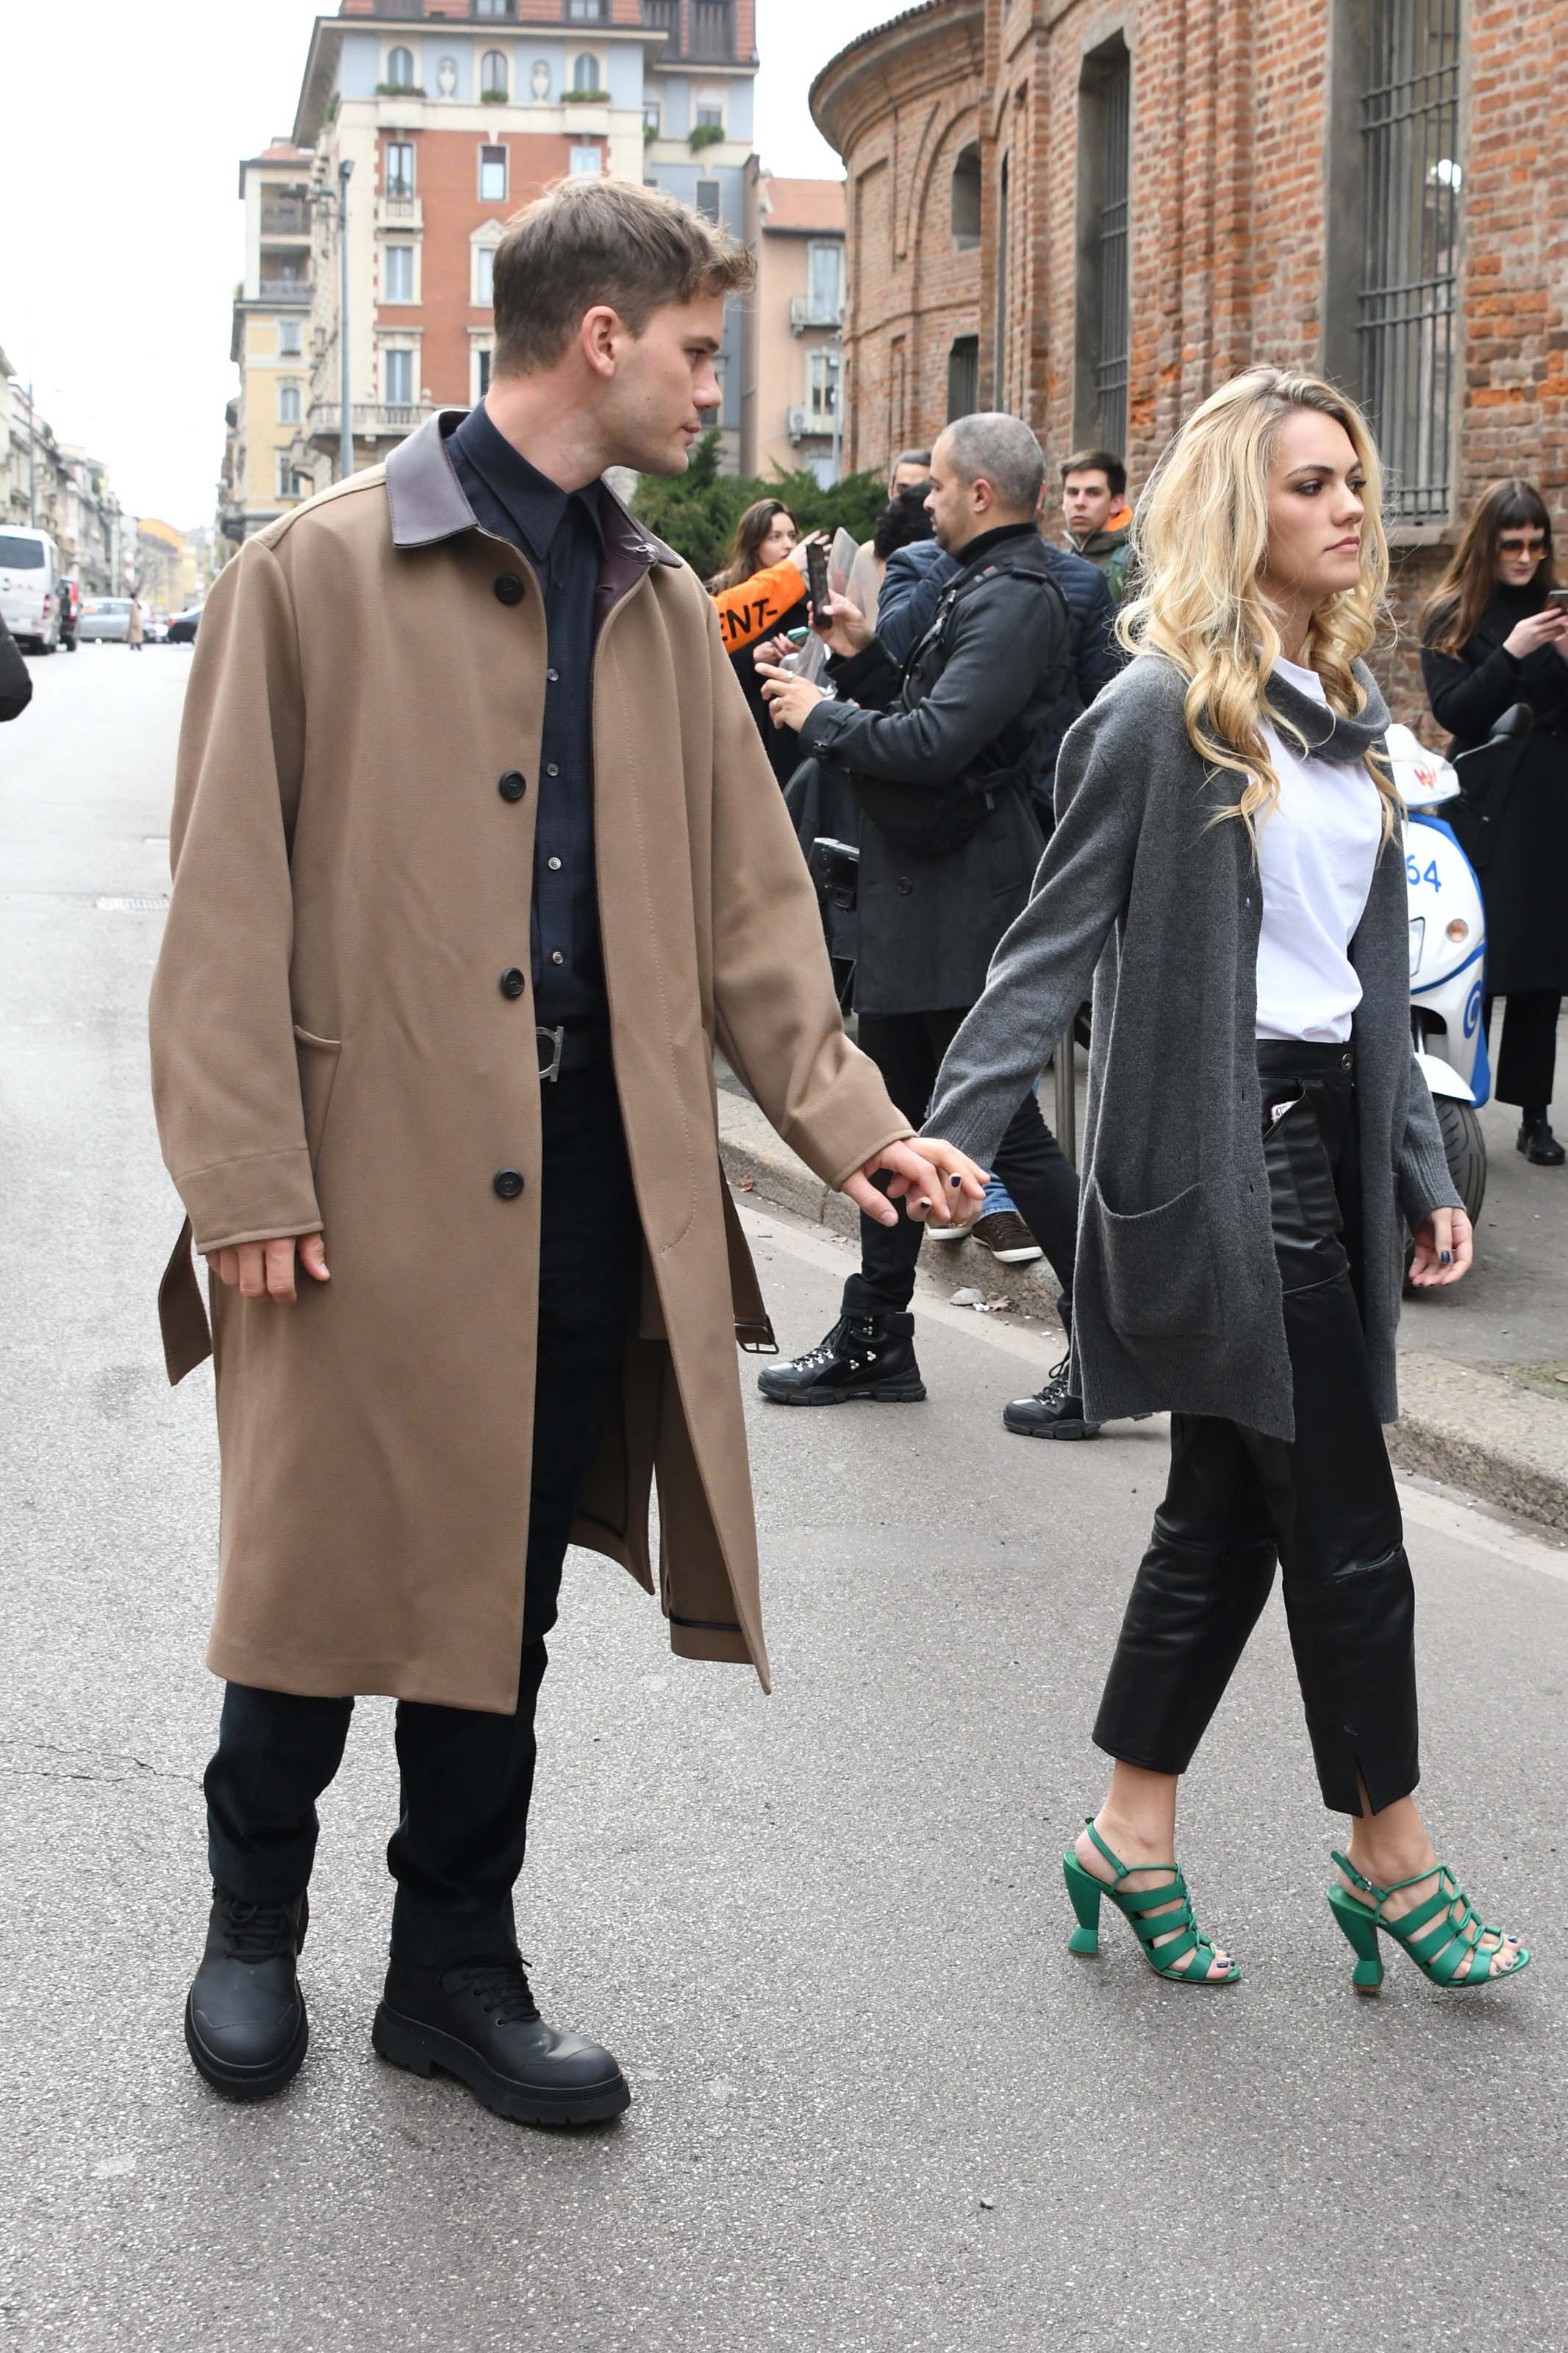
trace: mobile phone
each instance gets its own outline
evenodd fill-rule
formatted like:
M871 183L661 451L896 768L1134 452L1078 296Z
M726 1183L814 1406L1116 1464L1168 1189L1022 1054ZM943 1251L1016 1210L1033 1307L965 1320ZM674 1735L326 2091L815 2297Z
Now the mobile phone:
M806 554L808 598L815 617L823 614L829 596L828 576L826 553L820 543L814 542L807 545Z
M1546 604L1559 612L1568 612L1568 586L1559 586L1549 589L1546 596Z

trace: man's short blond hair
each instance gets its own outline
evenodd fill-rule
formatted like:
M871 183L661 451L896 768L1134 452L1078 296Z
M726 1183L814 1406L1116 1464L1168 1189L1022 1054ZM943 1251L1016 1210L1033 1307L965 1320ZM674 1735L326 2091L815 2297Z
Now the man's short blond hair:
M755 280L755 262L744 244L663 191L606 177L561 180L510 220L494 254L495 374L530 374L552 364L562 356L589 308L609 305L637 335L658 308L749 290Z

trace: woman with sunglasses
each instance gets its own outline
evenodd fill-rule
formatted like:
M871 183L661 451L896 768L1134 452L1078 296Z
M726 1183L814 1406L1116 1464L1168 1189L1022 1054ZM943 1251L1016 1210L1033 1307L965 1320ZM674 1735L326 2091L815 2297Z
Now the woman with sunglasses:
M1433 714L1451 733L1450 756L1481 744L1506 711L1522 702L1533 712L1533 730L1481 793L1448 811L1454 832L1479 871L1487 921L1485 1022L1489 1032L1493 999L1507 999L1494 1092L1521 1112L1516 1148L1534 1166L1561 1166L1565 1155L1550 1125L1558 1019L1568 975L1568 613L1552 601L1553 537L1548 510L1534 486L1515 477L1494 483L1483 495L1423 616L1423 672Z

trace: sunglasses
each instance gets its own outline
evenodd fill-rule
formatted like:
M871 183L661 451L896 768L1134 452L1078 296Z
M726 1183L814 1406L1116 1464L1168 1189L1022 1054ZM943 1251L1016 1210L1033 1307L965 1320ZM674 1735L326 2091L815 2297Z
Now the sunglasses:
M1498 553L1506 557L1542 556L1545 552L1545 534L1538 530L1528 534L1514 533L1500 535L1496 543Z

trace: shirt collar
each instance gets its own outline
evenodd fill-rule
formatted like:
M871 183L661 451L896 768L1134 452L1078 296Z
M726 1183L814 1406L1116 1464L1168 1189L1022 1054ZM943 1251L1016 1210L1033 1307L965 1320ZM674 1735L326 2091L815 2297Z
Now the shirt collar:
M481 402L468 414L452 435L453 451L472 466L520 532L529 553L537 559L546 554L574 500L591 523L602 553L605 543L595 482L569 494L533 466L495 427Z

